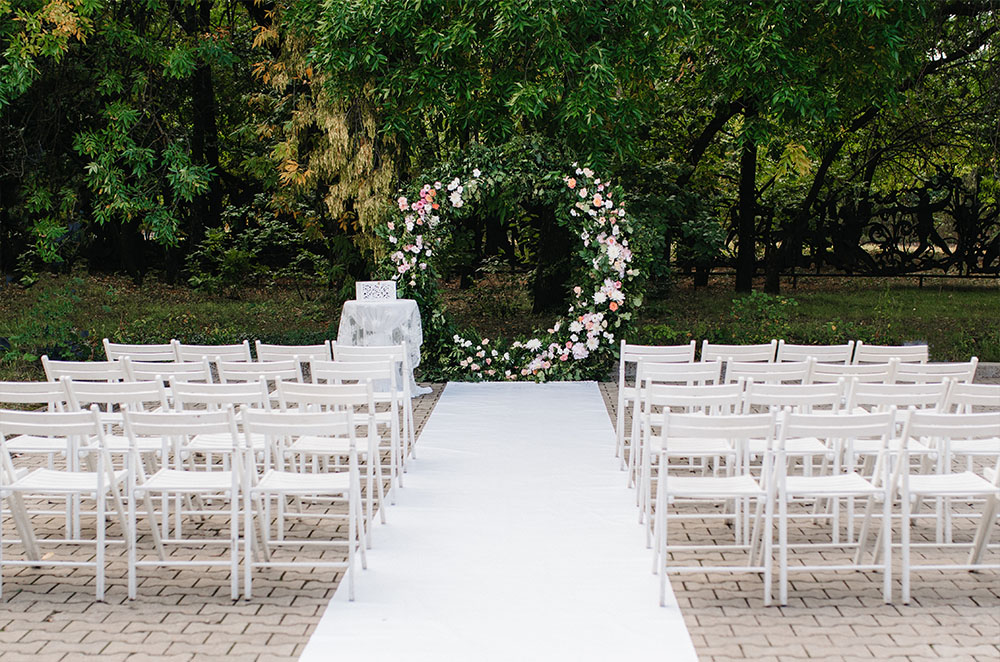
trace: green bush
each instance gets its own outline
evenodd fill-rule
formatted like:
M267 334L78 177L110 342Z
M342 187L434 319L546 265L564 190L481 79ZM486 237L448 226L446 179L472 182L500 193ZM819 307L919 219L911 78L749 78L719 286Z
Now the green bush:
M791 297L773 296L757 290L747 295L732 300L731 317L733 324L733 339L736 343L745 344L768 342L772 339L788 338L791 328L789 324L791 309L799 304Z
M35 362L43 353L53 359L66 360L79 360L89 358L92 354L92 344L89 332L78 328L71 320L71 315L82 300L77 291L84 284L81 278L72 278L61 284L50 284L42 287L34 304L20 319L9 339L4 354L5 361L14 362L18 361Z

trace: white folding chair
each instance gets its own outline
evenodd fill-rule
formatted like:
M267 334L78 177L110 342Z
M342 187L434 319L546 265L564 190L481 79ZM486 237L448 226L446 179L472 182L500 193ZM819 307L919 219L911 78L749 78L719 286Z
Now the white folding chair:
M658 427L664 409L679 413L696 413L713 416L738 414L742 408L744 383L700 386L675 385L646 382L642 389L642 398L637 416L642 421L640 434L633 445L633 451L638 457L637 497L640 510L640 522L647 523L647 546L651 545L650 533L652 506L652 487L654 462L682 459L687 461L686 469L695 470L695 459L701 460L700 471L707 474L708 461L714 461L713 475L717 475L722 467L731 473L739 458L735 449L728 439L690 439L675 437L665 439ZM669 470L669 466L656 464L660 473ZM669 447L663 446L668 441Z
M864 383L883 383L888 384L894 382L896 369L899 363L898 359L892 358L887 363L871 364L854 364L848 365L817 363L813 366L812 377L812 383L834 383L842 379L849 381L853 380Z
M667 384L693 386L715 385L721 383L722 361L694 363L662 363L656 362L647 364L644 359L638 358L636 372L635 393L639 399L635 407L640 408L645 388L650 384ZM633 485L637 476L639 453L631 447L632 440L638 440L641 430L641 415L632 415L631 432L629 436L628 458L629 486ZM623 448L623 461L625 460Z
M94 406L98 407L100 419L104 428L104 445L110 454L128 454L131 448L129 440L121 428L124 410L137 411L162 411L169 407L165 388L161 382L78 382L64 378L69 411L84 411ZM161 445L157 442L148 442L138 448L141 457L154 470L161 451Z
M125 429L133 446L133 461L129 463L129 598L136 597L137 569L147 567L229 567L231 596L235 600L239 597L238 580L242 455L242 445L233 408L229 406L225 411L124 412ZM228 434L230 439L228 469L188 469L181 459L190 440L198 435ZM207 528L206 518L222 516L229 519L228 537L184 538L184 515L199 517L199 529ZM172 457L173 461L149 476L137 459L142 437L161 440L164 457ZM139 502L143 503L149 516L151 533L157 554L157 559L138 559L136 516L136 507ZM228 548L228 558L219 559L214 553L211 558L184 559L165 553L168 545L174 549L187 545L203 546L216 545ZM157 530L157 514L153 508L156 498L161 496L162 510L159 514L162 535ZM174 527L172 533L169 528L170 502L174 503ZM228 502L229 508L209 508L219 500Z
M627 384L628 372L633 372L636 380L638 376L638 364L640 360L649 363L692 363L695 357L696 341L692 340L688 345L679 345L657 346L629 344L622 340L620 345L616 418L616 440L615 457L622 457L622 468L625 469L625 459L623 454L626 443L625 430L626 410L631 410L633 416L636 416L639 393L635 381L631 387Z
M794 383L801 384L810 384L815 360L811 358L802 361L779 363L760 363L729 361L726 367L725 378L727 383L734 383L742 379L748 379L759 383L776 384Z
M772 565L772 509L766 486L744 470L723 476L684 476L661 470L657 483L654 534L656 545L654 568L660 573L660 604L665 607L667 575L677 573L749 572L763 574L764 605L771 603ZM700 439L710 443L722 439L735 449L737 454L744 452L748 438L774 439L775 413L747 415L724 415L680 414L664 409L660 426L664 440L660 452L668 453L673 438L696 440ZM670 523L676 519L687 518L701 519L705 513L681 514L670 510L683 502L744 503L749 512L749 502L754 502L753 532L748 538L740 534L741 513L739 507L733 517L736 529L735 542L727 544L673 544L669 540ZM719 551L746 550L748 558L744 565L721 565L701 564L699 558L691 566L672 563L672 556L690 552L697 553L710 550ZM762 538L762 552L757 552L757 542ZM667 466L666 456L660 459L661 468ZM763 477L770 476L770 469L765 469Z
M374 395L370 382L351 384L324 384L279 382L277 389L281 411L315 412L320 411L353 411L355 425L364 428L364 442L357 450L359 461L364 460L365 479L366 528L372 521L376 493L378 498L379 512L382 524L386 522L384 484ZM331 444L330 438L301 437L285 448L286 455L298 457L304 472L306 458L312 458L314 471L320 470L317 461L322 458L324 467L328 466L327 460L331 457L347 455L344 445ZM367 536L369 547L372 537Z
M401 433L400 421L403 416L404 405L402 393L397 381L398 373L395 362L389 360L365 362L341 361L324 362L318 361L314 363L312 376L314 383L344 384L372 384L374 401L377 408L376 417L377 428L381 426L389 431L390 453L390 478L391 486L402 487L402 459L404 439ZM395 492L390 488L390 503L395 503Z
M700 360L704 362L717 360L765 363L774 363L777 345L777 340L773 340L768 343L741 345L711 343L705 339L702 344Z
M264 567L309 567L346 568L349 599L354 600L354 556L360 552L362 567L366 567L366 535L361 508L361 496L353 410L347 409L340 411L310 412L270 412L247 410L242 413L247 434L260 434L269 438L266 454L285 440L308 438L313 445L323 438L339 448L341 441L346 439L347 471L309 473L283 470L280 462L266 457L264 474L258 474L255 464L248 461L245 470L244 496L245 530L244 592L247 599L251 598L253 569ZM271 523L264 504L273 500L283 501L291 497L310 498L321 497L337 497L348 504L346 516L348 527L346 540L333 540L325 537L288 539L282 536L277 539L270 537ZM346 546L347 561L301 560L301 555L294 560L277 560L272 557L272 548L283 545L310 547ZM256 560L254 545L258 533L262 534L261 546L262 560ZM339 516L332 512L302 516L329 518Z
M888 345L872 345L866 344L862 341L857 341L852 361L853 364L884 363L894 359L901 363L926 363L928 359L928 348L927 344L894 346Z
M98 412L96 408L83 412L28 412L0 411L0 500L7 499L25 551L25 559L4 559L2 533L0 526L0 597L3 589L2 571L4 566L43 566L94 567L96 574L96 599L103 602L105 591L107 509L110 500L123 528L127 530L121 492L127 472L114 470L103 444L103 432ZM41 436L64 440L67 465L65 469L38 468L25 473L16 472L5 439L16 435ZM72 499L77 505L66 514L77 521L67 528L74 532L74 538L53 540L37 538L32 528L30 517L23 503L24 498L45 496ZM41 555L38 544L48 542L63 544L94 544L96 548L93 560L82 561L66 560L52 560L49 555ZM95 540L82 540L80 518L84 513L95 517ZM84 471L79 468L77 461L80 450L92 450L96 456L94 470ZM93 499L95 506L93 513L81 511L80 503L85 499Z
M400 392L403 409L402 416L404 450L400 461L404 469L407 457L415 457L415 426L412 403L413 393L411 386L412 367L409 346L405 342L398 345L374 346L352 346L334 342L332 348L335 361L346 362L367 362L389 360L393 362L399 374L395 386ZM386 390L386 385L372 384L376 390Z
M272 407L266 383L262 380L245 382L210 384L171 382L173 405L175 411L224 411L229 407L239 408L241 412L248 408L268 410ZM195 456L199 454L204 457L204 466L210 470L214 462L216 453L220 453L220 458L225 468L231 453L232 441L228 431L212 433L203 433L194 435L186 442L184 460L189 466L193 465ZM258 454L263 453L265 440L259 436L250 436L247 448ZM242 422L237 413L237 425Z
M898 492L901 506L902 600L904 604L909 604L911 575L915 571L965 569L971 570L1000 569L1000 563L986 564L982 561L992 531L995 526L1000 502L1000 440L996 440L1000 424L1000 411L965 414L948 414L913 409L910 413L904 434L901 460L898 464L892 485ZM948 508L955 499L961 500L982 499L983 509L974 539L968 543L940 542L943 518L936 518L937 535L934 541L923 543L913 543L911 529L920 504L924 500L943 501ZM956 472L951 471L950 446L960 440L971 441L996 439L994 456L998 459L989 479L970 471ZM937 549L970 548L966 563L941 563L913 564L912 551L916 547L931 547ZM913 474L910 469L911 443L933 447L938 456L938 472Z
M778 343L776 362L803 361L813 357L818 363L850 364L854 351L855 345L854 341L839 345L807 345L786 343L782 338Z
M223 345L201 345L187 344L174 340L173 342L177 362L200 362L206 359L211 362L219 359L231 362L248 362L252 360L249 341L245 339L242 343Z
M973 357L969 362L943 363L899 363L896 368L895 383L912 383L916 384L935 383L948 379L954 382L969 383L973 381L978 363L978 357Z
M779 604L787 604L789 572L828 570L879 570L883 572L883 597L886 603L891 603L891 554L886 554L869 564L860 564L860 553L866 543L875 503L882 500L882 528L884 553L889 551L888 536L891 530L891 499L889 485L889 441L893 434L895 409L882 413L850 414L800 414L785 410L779 422L779 435L774 461L775 479L771 497L777 500L777 515L779 531ZM806 563L790 566L788 526L792 514L788 508L795 502L815 502L828 499L832 504L831 513L821 517L830 520L830 542L798 543L797 547L813 550L856 548L859 557L853 563L829 564ZM820 475L789 475L795 456L790 450L792 440L804 438L825 439L837 458L851 455L853 445L860 440L879 440L882 450L873 479L869 480L835 460L831 472ZM867 502L860 532L854 537L856 499L863 499ZM840 500L846 501L846 539L841 539ZM803 516L814 520L818 515L813 511Z
M90 381L113 382L127 381L128 377L125 371L124 364L120 361L72 361L50 360L47 355L42 355L41 360L48 381L56 381L63 376L78 381Z
M107 360L118 360L128 357L138 361L151 362L173 362L177 359L173 343L155 344L133 344L113 343L104 337L103 344Z

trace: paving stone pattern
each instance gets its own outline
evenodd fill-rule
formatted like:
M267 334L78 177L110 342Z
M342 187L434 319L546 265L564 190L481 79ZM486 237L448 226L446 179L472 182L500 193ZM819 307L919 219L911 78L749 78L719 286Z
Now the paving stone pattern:
M152 569L140 573L139 599L129 602L126 593L126 566L111 549L106 603L94 602L93 569L11 568L4 573L4 601L0 603L0 660L68 661L100 656L100 660L204 660L225 657L259 661L297 659L341 579L340 571L303 569L268 569L255 572L253 600L231 601L227 571L182 568ZM878 573L844 572L811 572L792 575L788 607L762 607L760 579L752 575L707 574L672 577L672 583L699 656L704 662L751 659L760 661L814 658L834 661L877 660L917 662L928 660L1000 661L1000 577L996 572L971 573L957 571L924 573L914 579L912 605L882 605L881 578ZM678 526L691 541L705 540L719 533L720 522L692 520ZM444 387L432 384L433 394L414 401L418 431L423 427ZM615 384L601 384L610 417L614 418ZM93 550L58 550L59 554L86 560ZM209 521L201 525L209 536L226 525ZM61 517L47 522L33 521L42 528L63 526ZM660 659L670 660L669 650Z

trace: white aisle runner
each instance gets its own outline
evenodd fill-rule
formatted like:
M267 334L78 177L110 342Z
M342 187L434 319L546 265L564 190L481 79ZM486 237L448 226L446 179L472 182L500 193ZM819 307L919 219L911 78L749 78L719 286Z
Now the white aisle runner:
M412 462L386 526L376 526L367 569L357 573L356 602L349 602L342 582L302 655L302 660L473 662L664 660L683 662L697 658L673 595L667 608L658 607L658 587L631 492L613 454L614 431L595 382L549 384L449 383L418 440L418 459Z

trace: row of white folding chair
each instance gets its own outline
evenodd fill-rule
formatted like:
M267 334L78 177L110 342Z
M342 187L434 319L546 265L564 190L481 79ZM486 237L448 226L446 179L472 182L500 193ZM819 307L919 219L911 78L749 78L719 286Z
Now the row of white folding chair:
M206 357L222 356L231 361L238 360L250 361L249 342L226 345L199 345L185 344L175 340L160 344L135 344L113 343L104 337L103 342L106 358L110 361L128 356L135 360L147 362L173 362L198 361ZM297 356L302 360L331 360L333 356L329 339L320 344L306 345L284 345L268 344L256 339L255 344L256 359L260 361L282 360Z
M660 445L661 465L666 466L672 438L688 443L698 438L710 446L726 440L737 455L744 453L751 440L763 441L769 448L762 473L756 476L738 464L735 471L722 476L676 476L665 470L657 481L655 533L656 547L655 565L660 572L762 572L765 576L765 603L770 601L770 552L773 518L778 518L780 603L786 604L788 572L824 569L879 569L884 573L883 592L886 602L891 601L891 532L893 504L900 503L903 600L908 603L910 574L919 569L984 568L983 559L996 518L1000 490L995 469L988 479L971 472L910 475L912 439L990 439L1000 425L1000 413L952 414L915 410L908 415L903 443L892 449L896 418L894 409L887 412L856 414L798 414L785 410L776 426L775 414L704 416L663 411L659 427L665 440ZM911 497L933 498L939 496L984 498L984 511L973 541L962 545L970 549L968 563L912 566L910 532L913 520ZM868 501L859 534L840 541L835 535L829 543L809 543L808 548L844 547L856 550L854 562L830 566L803 565L789 566L788 507L792 501L817 501L826 499L847 500L850 515L854 498ZM685 500L730 503L750 500L754 501L754 534L748 537L739 530L739 508L731 516L738 528L733 545L689 546L668 544L668 523L678 517L669 513L669 505ZM830 439L843 448L859 440L873 441L881 447L877 473L866 479L845 465L826 475L788 475L794 453L789 450L792 440L818 438ZM748 555L747 565L677 567L668 563L668 553L705 550L745 549ZM876 504L882 503L881 532L870 562L861 563ZM831 525L838 530L841 523L834 517Z
M64 375L77 379L100 379L106 375L106 379L115 381L149 379L158 375L191 381L212 381L205 371L182 364L210 362L217 367L221 381L228 381L223 373L228 371L231 381L237 381L240 374L253 374L260 369L245 365L251 361L248 341L234 345L185 345L173 339L169 345L128 345L111 343L105 338L104 343L107 356L123 359L126 366L125 370L111 362L88 362L85 366L78 362L54 362L43 356L43 364L49 379ZM406 446L404 457L415 454L415 428L409 379L411 373L409 352L405 342L399 345L357 347L328 341L318 345L271 345L262 343L258 340L256 344L257 362L271 363L275 369L285 360L311 364L315 361L371 361L392 360L396 365L400 378L393 380L392 386L401 390L404 406L402 421L404 442ZM166 347L173 347L175 360L181 365L160 368L168 355ZM297 377L284 372L282 379L302 378L301 368L296 365Z
M329 379L323 373L332 370L347 370L347 364L357 364L350 369L351 376L342 378L352 380L365 379L364 370L373 371L369 378L374 379L378 390L376 401L389 407L389 413L384 415L385 423L391 423L393 461L391 475L394 484L401 487L406 458L415 454L415 429L409 380L402 377L409 374L408 355L405 344L399 346L359 347L336 345L338 361L313 360L310 367L313 382ZM210 360L205 356L198 362L175 363L137 362L125 357L120 361L94 362L51 361L42 356L49 380L67 376L75 380L137 381L170 379L174 381L212 383ZM253 381L263 378L269 380L304 381L298 354L289 359L265 362L227 361L215 356L216 371L222 383Z
M700 361L733 360L748 362L781 363L791 361L802 361L812 357L822 363L843 364L884 363L895 357L904 363L926 363L928 359L928 348L927 344L911 345L870 345L860 341L834 345L809 345L788 343L784 339L755 344L724 344L702 340ZM622 341L620 355L631 356L662 357L673 362L694 361L695 340L685 345L651 346L629 344Z
M884 412L893 407L901 411L899 417L902 422L911 407L944 412L953 411L968 412L971 406L992 406L1000 410L1000 385L972 385L949 381L933 384L872 384L854 380L849 382L842 379L832 384L763 384L746 379L736 384L696 386L643 382L644 399L640 409L647 418L657 407L706 414L746 414L771 408L789 408L803 413ZM801 458L806 469L811 472L815 458L845 462L849 466L867 467L864 475L870 475L880 447L862 441L850 447L847 456L834 458L829 448L815 439L797 439L789 450ZM633 450L638 473L629 477L638 483L637 503L640 507L640 521L648 521L651 466L652 456L660 450L649 447L650 429L634 432L638 441ZM704 464L709 460L731 460L732 450L723 444L698 444L675 443L670 456L699 460ZM989 439L958 444L950 448L948 458L967 457L970 469L972 458L990 454L995 446ZM763 450L757 442L748 444L749 459L759 457Z
M752 379L756 382L771 383L834 383L842 379L873 383L902 383L921 384L940 383L947 380L969 383L974 377L979 359L974 357L968 362L925 364L904 364L895 359L883 364L868 364L848 365L820 363L812 358L799 362L775 363L760 363L728 361L725 373L726 383L734 383L741 379ZM640 372L651 382L689 384L709 384L722 383L722 359L698 364L680 363L656 363L655 359L634 355L636 359L638 384ZM626 384L619 388L616 428L616 455L621 455L630 438L624 434L626 411L634 408L641 389L636 386L628 386L624 381L624 370L620 369L620 384ZM633 420L632 433L637 428Z
M273 412L247 410L244 414L245 443L238 431L232 406L223 411L202 412L123 412L124 425L132 446L127 470L113 470L98 411L67 413L0 411L0 459L0 495L11 498L11 510L26 551L25 559L5 559L0 553L0 591L3 565L94 565L97 572L97 598L103 599L104 581L106 498L113 500L129 542L129 592L134 598L136 568L148 565L229 565L234 599L237 589L239 495L244 497L246 560L255 567L276 564L269 560L269 547L277 543L260 531L264 561L253 561L251 496L259 501L270 495L294 496L339 495L349 503L348 573L352 576L354 547L360 546L363 559L366 534L360 501L352 410L316 412ZM41 555L26 511L19 506L23 496L39 494L73 495L96 499L96 555L95 562L50 561ZM163 544L182 541L180 527L176 527L173 539L159 534L152 496L183 495L177 505L201 503L192 514L206 516L204 502L193 499L199 496L229 502L230 534L228 540L185 540L189 543L220 543L229 547L229 557L226 561L210 560L178 561L167 558ZM291 474L281 463L267 464L258 478L254 451L243 452L252 434L276 437L278 430L283 437L309 434L312 439L340 436L350 440L342 454L349 454L350 481L324 474ZM227 470L191 470L183 464L167 465L148 475L138 460L142 439L160 439L165 448L181 439L191 440L201 435L229 435L231 461ZM63 470L36 469L25 474L13 468L6 437L40 432L53 438L60 436L97 456L96 469L88 472L69 465ZM150 519L152 539L158 555L157 561L139 561L136 552L136 507L142 502ZM127 477L130 516L126 522L121 502ZM271 526L258 511L259 527ZM250 596L249 567L244 591ZM370 384L363 389L371 407ZM181 457L181 450L175 447L174 457ZM319 562L321 566L346 564ZM160 514L164 520L168 516L165 508Z

